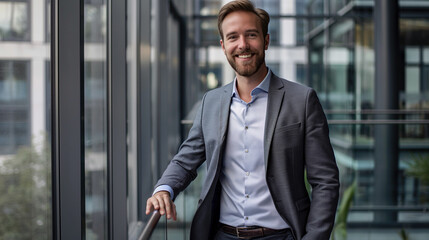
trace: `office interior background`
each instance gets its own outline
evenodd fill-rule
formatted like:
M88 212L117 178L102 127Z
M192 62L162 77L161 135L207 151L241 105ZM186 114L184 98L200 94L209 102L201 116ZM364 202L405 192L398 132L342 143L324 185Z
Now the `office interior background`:
M144 213L147 198L152 194L153 186L187 134L200 99L206 91L231 82L235 76L220 49L216 15L225 0L0 0L0 239L138 239L149 218ZM347 232L347 239L406 239L427 239L429 235L429 163L429 0L282 0L254 0L255 5L268 11L272 18L269 28L271 43L266 55L267 64L277 75L315 88L329 120L331 138L340 172L342 204L351 199L350 208L337 210L349 213L342 226L340 216L334 232L338 240ZM176 199L178 222L167 221L162 217L151 239L188 239L191 220L195 211L205 170L203 165L194 183Z

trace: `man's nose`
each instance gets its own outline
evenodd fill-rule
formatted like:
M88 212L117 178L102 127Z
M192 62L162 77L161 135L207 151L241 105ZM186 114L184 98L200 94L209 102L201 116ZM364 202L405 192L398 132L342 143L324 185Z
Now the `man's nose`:
M247 40L245 36L241 36L239 40L239 48L243 50L245 50L249 48L249 45Z

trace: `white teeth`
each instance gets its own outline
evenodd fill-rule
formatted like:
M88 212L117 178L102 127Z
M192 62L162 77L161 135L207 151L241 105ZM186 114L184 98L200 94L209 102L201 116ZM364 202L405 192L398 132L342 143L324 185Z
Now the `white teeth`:
M238 55L239 58L247 58L251 57L251 54L247 54L249 55Z

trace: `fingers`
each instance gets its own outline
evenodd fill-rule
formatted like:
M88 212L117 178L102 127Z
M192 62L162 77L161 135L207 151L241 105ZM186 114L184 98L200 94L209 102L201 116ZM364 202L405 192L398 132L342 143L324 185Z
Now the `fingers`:
M147 200L146 209L146 215L150 214L151 211L155 209L154 204L152 198L154 197L152 197Z
M173 211L173 220L176 221L177 220L177 216L176 207L174 203L172 203Z
M173 220L176 220L177 215L176 211L176 207L174 203L172 202L169 194L167 195L162 195L161 198L162 198L161 203L162 201L164 202L165 210L167 217L167 219L169 219L173 218ZM162 214L161 211L160 213Z
M151 197L147 200L146 209L146 213L147 215L154 210L158 210L161 215L166 215L167 219L171 219L172 217L175 221L177 217L177 216L175 204L172 201L168 192L164 191L161 191L156 193Z

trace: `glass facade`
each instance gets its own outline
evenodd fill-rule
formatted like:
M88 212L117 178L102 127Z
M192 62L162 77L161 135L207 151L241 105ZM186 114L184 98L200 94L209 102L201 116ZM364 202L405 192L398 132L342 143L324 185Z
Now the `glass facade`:
M92 0L79 1L49 0L0 0L0 185L3 195L0 199L0 239L55 239L64 234L83 239L138 239L149 218L145 214L146 200L152 193L154 185L186 136L202 96L206 91L226 84L234 80L234 73L220 48L216 14L226 0L138 0L116 1ZM313 87L317 92L329 120L331 139L340 171L341 191L340 205L351 201L350 209L339 208L339 214L349 213L344 226L338 221L333 233L339 238L345 231L349 239L400 239L400 230L411 239L426 239L429 233L429 191L427 167L429 156L429 1L399 1L397 24L398 36L396 80L390 79L384 88L399 91L393 103L399 107L383 109L379 107L380 91L377 66L380 53L374 0L326 0L266 1L254 0L255 5L267 10L271 16L269 30L271 42L266 54L267 66L279 76ZM205 174L205 166L201 166L197 179L176 200L178 221L160 220L151 238L189 239L189 229ZM386 159L391 152L380 153L381 143L389 140L377 133L384 127L397 134L391 146L394 158ZM389 195L380 197L380 182L391 179Z

